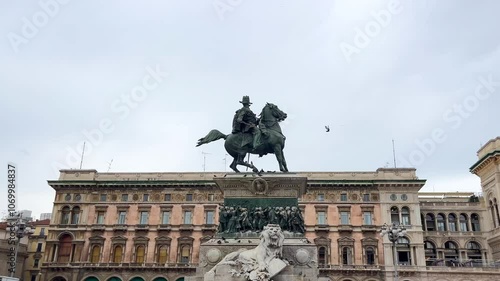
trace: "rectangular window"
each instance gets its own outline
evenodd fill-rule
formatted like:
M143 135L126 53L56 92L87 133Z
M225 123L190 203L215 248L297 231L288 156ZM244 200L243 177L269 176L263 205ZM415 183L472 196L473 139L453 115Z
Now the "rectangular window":
M143 194L143 202L149 202L149 194Z
M193 194L186 194L186 201L193 201Z
M460 232L461 230L463 232L468 231L467 222L465 221L460 221Z
M45 234L45 228L41 228L40 233L39 235L42 236L46 235Z
M347 194L346 193L342 193L341 196L341 200L339 201L346 202L347 200Z
M208 194L208 201L214 201L214 194Z
M31 281L36 281L37 277L37 275L35 274L33 275L31 275Z
M322 211L318 211L320 212L317 212L317 224L320 225L326 225L326 212Z
M39 265L39 259L35 259L34 262L34 263L33 267L37 268Z
M403 213L401 218L402 218L401 224L402 223L404 225L410 225L410 219L409 214L405 214Z
M323 194L318 194L317 197L317 201L322 202L325 200L325 195Z
M445 231L445 226L444 221L438 221L437 224L437 231ZM404 225L404 222L403 223Z
M148 224L148 219L149 213L146 211L141 211L140 214L140 224L144 225L147 224Z
M192 212L190 211L185 211L184 214L184 224L191 224L192 222Z
M127 202L128 200L128 194L122 194L122 202Z
M106 194L101 194L100 197L100 201L102 202L106 202L107 196Z
M372 225L372 213L370 212L363 212L363 224L366 225Z
M452 231L457 231L455 222L449 222L449 230Z
M36 252L41 252L42 250L42 243L38 243L37 246Z
M370 200L370 194L363 194L363 201L365 202L369 202Z
M214 224L214 211L206 211L206 219L205 223L208 224Z
M171 201L171 194L165 194L164 202L165 201Z
M100 224L104 224L104 222L105 212L101 211L100 210L97 214L97 222L95 223Z
M126 220L126 211L119 211L118 218L118 222L116 223L121 224L125 224Z
M350 216L349 212L342 211L340 215L341 219L341 224L344 225L348 225L350 224L350 220L349 218Z
M163 211L162 214L162 224L169 224L170 222L170 211Z

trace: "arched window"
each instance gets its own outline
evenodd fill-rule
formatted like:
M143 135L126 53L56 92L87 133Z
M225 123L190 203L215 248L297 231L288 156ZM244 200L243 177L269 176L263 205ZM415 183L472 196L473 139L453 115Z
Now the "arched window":
M425 241L424 244L425 255L426 261L426 265L429 266L434 265L434 262L437 257L436 251L436 247L433 243L429 241Z
M437 231L446 231L445 217L442 213L438 214L436 218L437 220Z
M420 217L421 215L421 220L422 230L424 231L426 230L425 223L425 218L423 214L421 212Z
M468 219L466 214L460 214L459 220L460 226L460 231L465 232L465 231L469 231L468 226Z
M479 218L478 214L472 214L471 217L471 223L472 231L480 231L480 225Z
M397 260L399 265L411 265L411 253L410 242L408 238L404 237L399 237L396 245L397 251Z
M66 207L63 207L62 212L61 220L61 224L69 224L70 220L70 209L67 205Z
M326 247L319 247L318 250L318 261L319 267L325 267L327 264L327 252Z
M94 245L92 248L91 253L91 257L90 262L93 263L99 263L100 259L100 255L101 249L100 245Z
M123 247L121 245L117 245L114 247L113 254L113 262L116 263L121 263L122 261L123 251Z
M494 206L492 200L489 200L489 204L491 215L492 220L494 228L498 227L497 226L497 223L495 217Z
M467 255L468 259L476 261L482 260L481 251L481 246L476 242L472 241L468 243L467 244Z
M394 207L391 207L391 222L396 224L397 225L401 224L400 223L399 214L399 210L396 206L392 206Z
M190 261L191 250L191 246L189 245L183 245L182 247L181 245L180 255L180 263L189 263Z
M158 248L158 258L157 262L160 264L165 264L168 262L169 248L167 245L163 245Z
M498 223L499 226L500 224L500 216L498 206L497 200L498 199L494 198L494 206L496 211L496 215Z
M352 263L352 251L351 247L343 247L342 250L342 264L345 265L351 265Z
M446 264L449 266L456 266L459 258L458 251L458 247L456 243L451 241L448 241L444 243L445 248L444 252L445 260Z
M410 211L408 207L404 207L401 209L401 213L402 223L404 225L411 225L410 216Z
M374 265L375 263L375 249L372 247L368 247L365 249L366 263L366 264L370 265Z
M436 230L435 226L435 222L434 215L431 213L429 213L426 215L426 219L427 231L434 231Z
M79 220L80 210L80 208L76 206L74 207L73 208L71 214L71 224L78 224Z
M135 262L138 263L144 263L145 253L145 247L144 245L140 245L136 247L136 251Z
M59 249L57 258L57 262L62 263L69 263L70 261L71 254L72 250L72 237L68 234L66 234L59 239Z
M457 224L456 215L452 213L451 212L448 216L448 223L449 231L457 231Z

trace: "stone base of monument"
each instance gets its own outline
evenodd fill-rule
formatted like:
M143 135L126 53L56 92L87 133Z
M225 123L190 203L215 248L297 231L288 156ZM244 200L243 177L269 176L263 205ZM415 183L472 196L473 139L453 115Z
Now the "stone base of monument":
M239 238L235 239L213 239L201 245L200 250L200 264L194 277L187 277L185 281L248 281L245 277L231 274L232 270L234 273L235 266L228 264L220 264L224 257L234 252L254 249L258 246L261 240L257 238ZM317 247L304 238L285 238L282 251L283 266L281 266L281 261L274 263L271 261L269 265L269 273L271 276L269 280L278 281L317 281L319 271L317 264ZM217 265L216 270L212 271L210 270Z

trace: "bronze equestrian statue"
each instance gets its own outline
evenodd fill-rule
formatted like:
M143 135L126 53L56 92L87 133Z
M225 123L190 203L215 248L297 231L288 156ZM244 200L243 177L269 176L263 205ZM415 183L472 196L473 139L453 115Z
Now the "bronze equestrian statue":
M248 153L255 154L262 156L271 153L275 153L279 166L281 172L288 172L288 170L283 151L285 144L285 137L282 133L279 123L287 118L287 114L282 111L274 104L267 103L258 118L250 108L251 103L249 96L244 96L240 102L244 106L234 114L231 134L226 135L215 129L210 131L206 136L198 140L196 147L221 139L225 139L225 149L233 158L230 168L238 173L237 165L242 165L251 168L253 172L258 173L260 172L253 164L243 161Z

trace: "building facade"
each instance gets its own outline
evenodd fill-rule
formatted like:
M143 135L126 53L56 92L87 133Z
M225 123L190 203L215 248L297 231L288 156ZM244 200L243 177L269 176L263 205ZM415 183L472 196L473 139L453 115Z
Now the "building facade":
M486 236L488 246L491 250L492 259L496 261L500 261L500 214L498 205L500 204L500 136L495 139L492 139L477 152L479 160L470 168L471 172L477 175L481 180L481 185L484 196L484 203L485 217L488 224Z
M500 280L500 271L494 262L500 259L500 219L496 202L500 199L500 183L498 153L500 142L498 138L484 146L479 155L480 160L471 169L481 180L485 196L468 193L418 193L426 182L417 177L415 169L390 169L382 168L372 172L301 172L288 174L307 178L307 191L298 201L304 215L307 239L318 247L317 263L320 270L320 280L343 281L371 281L394 280L395 259L400 281ZM199 260L199 247L215 234L218 221L218 207L225 200L213 177L237 176L223 173L99 173L94 170L62 170L58 180L48 181L56 193L41 272L41 281L96 281L181 281L187 276L194 276ZM397 242L396 247L385 237L381 237L380 230L383 224L403 224L407 231Z
M30 224L34 229L34 234L29 235L28 239L27 252L27 258L25 262L24 269L24 281L39 281L41 278L41 273L40 268L44 259L45 246L48 230L50 223L50 219L45 220L40 220L33 222Z
M11 236L10 228L6 222L0 222L0 276L10 276L10 272L9 270L11 267L9 263L11 260L13 255L15 255L13 247L8 241ZM23 273L25 261L27 257L27 252L28 236L21 238L17 255L16 270L14 277L21 278L23 277Z

